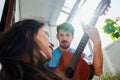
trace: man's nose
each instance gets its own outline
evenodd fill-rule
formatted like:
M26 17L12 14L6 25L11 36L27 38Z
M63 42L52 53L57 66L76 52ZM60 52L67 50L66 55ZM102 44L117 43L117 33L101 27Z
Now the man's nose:
M67 37L65 36L63 36L63 40L67 40Z

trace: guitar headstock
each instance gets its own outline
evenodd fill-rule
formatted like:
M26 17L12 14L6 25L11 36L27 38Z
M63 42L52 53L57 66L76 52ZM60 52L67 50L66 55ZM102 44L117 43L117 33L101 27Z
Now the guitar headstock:
M101 0L101 1L98 5L95 11L95 14L100 16L104 14L106 14L106 10L107 12L109 7L110 9L110 5L111 1L109 0Z

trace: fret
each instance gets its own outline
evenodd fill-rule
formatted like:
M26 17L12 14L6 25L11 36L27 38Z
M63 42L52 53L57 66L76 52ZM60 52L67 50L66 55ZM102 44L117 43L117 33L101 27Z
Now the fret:
M89 39L88 35L85 33L84 34L75 52L69 64L70 66L71 64L74 69L77 65L80 59L82 53Z

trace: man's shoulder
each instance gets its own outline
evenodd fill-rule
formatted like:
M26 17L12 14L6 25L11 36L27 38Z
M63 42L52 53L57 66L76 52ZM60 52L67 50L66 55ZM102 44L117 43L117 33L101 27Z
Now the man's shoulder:
M62 53L59 49L58 47L54 49L53 52L54 53L60 54L58 53L62 54ZM75 49L74 48L70 48L69 52L70 51L72 53L76 52L75 51Z
M75 49L70 47L71 50L75 50Z
M57 56L62 54L62 52L58 49L60 48L55 48L52 53L53 56Z
M56 51L60 49L58 47L53 50L54 51Z
M75 49L74 48L70 48L70 52L74 53L75 51Z
M58 47L54 49L53 52L53 53L57 52L61 52L60 51Z

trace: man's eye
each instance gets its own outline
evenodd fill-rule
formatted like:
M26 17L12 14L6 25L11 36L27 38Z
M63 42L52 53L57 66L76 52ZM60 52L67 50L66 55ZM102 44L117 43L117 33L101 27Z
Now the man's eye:
M63 34L60 34L61 37L63 37Z
M70 34L65 35L68 37L72 35Z

